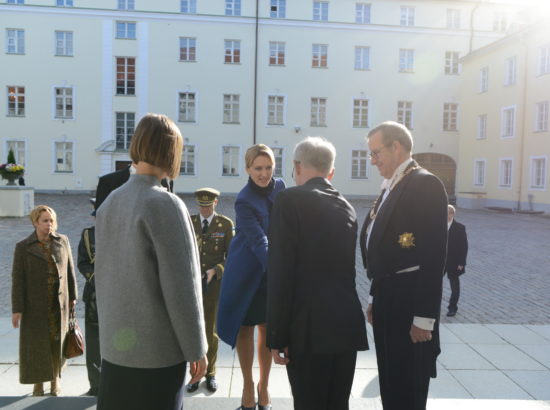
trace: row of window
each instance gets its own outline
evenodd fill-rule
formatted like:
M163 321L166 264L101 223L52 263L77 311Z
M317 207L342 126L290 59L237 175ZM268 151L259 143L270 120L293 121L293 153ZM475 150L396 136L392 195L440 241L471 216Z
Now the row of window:
M70 141L53 141L54 160L53 171L57 173L70 173L74 172L74 142ZM241 154L241 147L233 145L225 145L221 147L221 176L240 176L242 159ZM369 167L367 150L359 149L351 151L351 160L350 175L352 179L364 179L368 178ZM196 145L186 144L182 153L182 158L180 170L181 175L197 176L196 160L198 152ZM22 140L8 140L6 144L6 151L13 150L17 164L25 165L26 146L26 142ZM284 148L280 147L272 147L275 158L275 176L279 177L283 177L284 152ZM122 127L131 124L121 124ZM132 120L132 133L133 131L133 118ZM117 127L119 120L117 115Z
M530 159L530 166L529 187L532 189L546 189L547 157L545 156L532 156ZM514 158L500 158L498 162L498 187L505 189L511 189L513 182L513 166ZM474 159L474 178L473 185L476 187L485 187L486 180L487 159Z
M355 5L355 23L362 24L371 24L372 6L370 3L358 2ZM329 21L329 1L313 1L312 8L312 21ZM415 26L416 8L412 6L400 6L399 13L399 25L404 26ZM270 18L285 19L287 9L286 0L270 0L269 9ZM457 9L446 9L446 27L449 29L461 29L461 10ZM241 0L224 0L224 14L227 16L241 16ZM499 32L505 32L508 24L507 19L507 14L504 12L495 12L493 19L493 30ZM180 12L187 14L197 14L197 0L180 0ZM120 10L135 10L135 0L118 0L117 7ZM73 7L73 0L56 0L56 6L61 7ZM7 4L24 4L24 0L7 0Z
M501 108L500 133L500 138L508 138L515 137L516 115L516 106L510 106ZM535 103L533 132L545 132L549 130L549 115L550 107L549 100ZM487 114L482 114L477 116L477 128L476 139L487 139Z

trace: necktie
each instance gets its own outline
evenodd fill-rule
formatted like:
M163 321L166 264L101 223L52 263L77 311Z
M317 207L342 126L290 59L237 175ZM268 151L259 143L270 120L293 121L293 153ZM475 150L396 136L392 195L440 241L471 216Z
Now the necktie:
M206 233L208 229L209 224L207 219L204 219L203 222L202 233L205 234L206 234Z

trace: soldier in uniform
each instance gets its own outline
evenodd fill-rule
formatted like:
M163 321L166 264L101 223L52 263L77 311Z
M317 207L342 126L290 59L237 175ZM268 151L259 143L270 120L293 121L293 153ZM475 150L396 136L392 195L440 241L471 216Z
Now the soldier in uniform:
M221 280L230 243L234 234L234 226L232 220L215 212L220 192L211 188L200 188L195 193L195 198L199 208L199 213L191 216L200 254L201 272L203 280L203 300L207 340L209 346L207 355L208 365L206 376L206 386L209 391L215 392L218 387L215 377L218 346L218 337L215 329ZM187 385L187 392L195 392L199 386L199 382Z

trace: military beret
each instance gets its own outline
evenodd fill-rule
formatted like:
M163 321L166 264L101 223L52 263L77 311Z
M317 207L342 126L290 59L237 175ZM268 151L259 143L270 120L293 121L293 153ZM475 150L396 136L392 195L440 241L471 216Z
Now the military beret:
M206 188L201 188L195 191L195 199L199 206L208 206L213 204L215 200L219 197L220 193L219 191L212 188L204 187Z

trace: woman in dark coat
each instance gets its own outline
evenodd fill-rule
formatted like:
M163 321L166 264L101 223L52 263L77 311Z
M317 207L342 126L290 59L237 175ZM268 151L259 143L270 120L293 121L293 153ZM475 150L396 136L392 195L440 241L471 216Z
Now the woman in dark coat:
M39 205L31 212L30 217L35 230L30 236L16 244L12 274L12 323L14 328L20 327L20 344L19 348L20 380L21 384L34 384L33 396L40 396L44 395L43 382L51 381L51 394L55 396L60 394L59 378L65 362L63 355L63 347L68 330L69 312L76 304L77 292L72 254L68 238L56 232L57 226L55 210L47 206Z
M266 278L268 243L267 235L270 212L277 193L286 187L281 179L273 179L275 162L272 150L263 144L257 144L248 149L245 156L246 168L250 177L248 183L238 194L235 205L236 217L236 235L232 241L225 266L219 302L217 329L219 337L234 348L236 345L244 381L243 387L242 406L243 410L255 408L255 393L252 369L254 354L254 328L258 325L258 356L260 368L260 378L257 388L259 410L271 408L268 390L268 382L272 359L266 344L266 327L267 289Z

